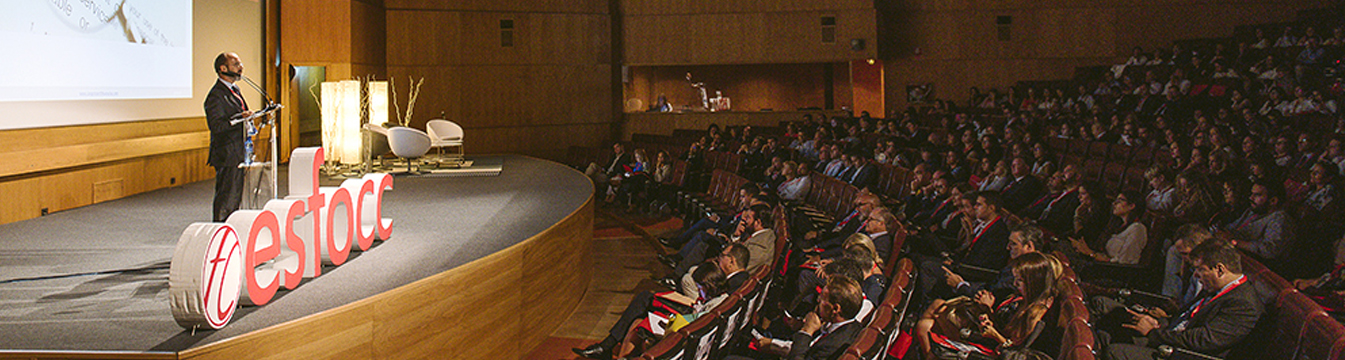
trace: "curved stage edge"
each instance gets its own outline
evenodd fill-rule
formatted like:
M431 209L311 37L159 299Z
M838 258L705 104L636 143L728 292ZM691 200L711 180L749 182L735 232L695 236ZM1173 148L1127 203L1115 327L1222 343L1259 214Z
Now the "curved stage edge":
M401 358L520 359L559 327L556 314L568 314L576 308L592 275L588 259L591 252L595 201L591 195L583 206L547 230L504 250L444 272L351 304L228 339L179 352L177 359L258 359Z
M582 205L542 231L506 248L447 270L347 304L253 331L176 351L86 351L0 350L0 359L382 359L388 358L520 359L550 335L578 305L592 276L590 256L592 247L595 199L591 189Z

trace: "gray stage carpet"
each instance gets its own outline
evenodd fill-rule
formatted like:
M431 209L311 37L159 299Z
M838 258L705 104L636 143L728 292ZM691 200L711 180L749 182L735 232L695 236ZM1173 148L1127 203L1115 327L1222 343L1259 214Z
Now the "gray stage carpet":
M173 352L214 342L350 303L453 268L506 248L542 231L582 206L592 193L592 185L584 175L557 163L520 156L478 157L503 163L503 172L497 177L395 177L394 189L384 196L384 216L395 220L392 238L365 252L352 254L352 259L340 267L326 267L320 277L307 281L293 291L281 291L273 301L263 307L244 307L235 314L231 324L219 331L186 331L174 323L167 299L167 270L178 237L190 223L210 220L213 179L71 210L0 227L0 350L109 350ZM282 177L280 194L288 194ZM335 181L324 181L324 186L335 186Z

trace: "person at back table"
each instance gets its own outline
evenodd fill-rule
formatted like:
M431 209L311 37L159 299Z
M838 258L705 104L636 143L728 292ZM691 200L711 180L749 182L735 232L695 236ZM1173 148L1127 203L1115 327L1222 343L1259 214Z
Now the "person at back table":
M244 127L241 122L235 123L233 121L251 116L254 112L249 109L235 82L241 79L244 68L238 55L234 53L221 53L215 59L214 66L218 79L205 98L204 109L211 136L208 164L216 169L215 190L212 212L213 222L223 222L235 211L239 208L242 198L245 171L238 166L245 161L244 136Z

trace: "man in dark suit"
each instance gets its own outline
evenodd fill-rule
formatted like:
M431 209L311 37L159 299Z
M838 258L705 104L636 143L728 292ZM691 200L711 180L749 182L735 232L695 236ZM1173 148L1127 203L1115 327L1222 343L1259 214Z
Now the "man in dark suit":
M787 355L783 358L791 360L818 360L839 358L858 336L865 325L855 320L863 306L864 297L860 284L855 280L845 276L830 276L818 297L818 303L813 311L804 316L802 327L791 336ZM742 360L753 359L748 357L734 355L725 358L729 360ZM772 354L768 358L778 358Z
M1164 323L1150 315L1137 313L1127 309L1135 323L1122 326L1135 331L1142 337L1133 339L1133 343L1116 343L1117 338L1106 348L1109 358L1115 360L1138 359L1154 359L1159 345L1168 345L1207 354L1224 357L1250 333L1264 311L1264 305L1258 298L1257 289L1242 272L1239 251L1222 241L1207 241L1192 249L1189 258L1198 279L1205 288L1204 296L1192 304L1181 314L1171 321Z
M863 295L860 286L856 281L843 277L833 277L822 290L816 310L805 316L802 328L792 336L793 344L786 359L795 360L809 360L834 359L840 356L850 345L862 330L863 325L854 319L862 307Z
M978 222L972 229L970 237L962 247L946 257L913 254L921 274L928 274L917 277L916 286L914 290L916 303L922 305L934 298L952 297L947 288L935 288L939 285L945 283L947 269L953 269L957 265L967 265L983 269L1001 269L1008 265L1009 254L1008 247L1009 228L1001 213L1000 201L997 193L990 191L976 192L971 216Z
M854 164L854 170L850 172L849 177L841 179L858 188L862 189L872 185L877 176L877 170L876 166L872 165L869 159L861 154L852 154L850 157Z
M966 244L958 263L989 269L1000 269L1007 265L1009 253L1007 249L1008 239L1010 233L1008 225L1001 214L1003 210L997 195L992 192L982 192L977 195L977 199L973 209L979 224L973 228L972 235L969 244Z
M245 171L238 166L245 160L244 139L244 125L240 122L234 123L233 120L245 118L252 115L235 82L241 78L244 68L238 55L234 53L220 53L215 60L214 66L218 79L205 98L204 109L211 136L208 164L216 169L215 188L212 214L214 222L223 222L240 206L243 190Z
M1001 269L997 277L991 282L968 281L958 274L945 270L945 282L952 289L954 294L976 299L984 292L996 299L996 304L1012 295L1016 290L1011 266L1007 266ZM1011 260L1027 253L1043 251L1045 243L1044 234L1040 229L1031 225L1023 224L1014 228L1010 234L1008 248Z
M1023 157L1015 157L1011 164L1011 174L1014 179L1002 189L1003 207L1012 213L1019 213L1026 209L1032 202L1044 194L1044 186L1041 180L1031 175L1031 162Z
M1064 169L1053 174L1049 181L1048 186L1053 192L1037 199L1020 214L1026 219L1035 219L1040 226L1055 234L1065 234L1073 230L1073 219L1075 211L1080 202L1078 195L1079 179L1073 165L1069 165Z

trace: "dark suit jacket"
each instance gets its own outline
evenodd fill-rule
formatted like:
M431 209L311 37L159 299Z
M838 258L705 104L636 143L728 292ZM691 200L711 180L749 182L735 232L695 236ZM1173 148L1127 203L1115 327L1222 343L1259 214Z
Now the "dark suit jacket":
M1065 234L1073 230L1073 216L1079 204L1078 191L1073 191L1061 198L1058 192L1041 196L1025 209L1022 215L1026 218L1037 220L1037 224L1055 234ZM1052 201L1056 202L1052 205Z
M984 230L980 238L969 246L959 263L989 269L1000 269L1006 267L1009 256L1007 245L1010 231L1006 223L1007 219L1002 218Z
M621 174L625 171L623 167L624 165L628 165L632 163L632 158L629 152L624 152L620 155L615 157L605 170L609 177L613 177Z
M855 174L851 174L852 178L845 178L847 182L856 187L861 189L871 185L876 177L877 171L876 166L869 164L865 164L860 166Z
M1041 226L1056 234L1064 234L1073 231L1073 222L1075 213L1080 203L1078 192L1076 191L1059 200L1044 213L1039 216L1038 221Z
M1258 320L1264 312L1264 305L1258 297L1256 283L1249 278L1247 282L1203 306L1201 310L1193 316L1183 332L1175 330L1169 325L1148 332L1149 346L1168 345L1184 348L1207 354L1216 354L1221 357L1226 357L1229 350L1242 341L1253 329Z
M208 125L211 135L208 164L217 168L229 166L236 166L244 161L244 146L243 131L244 127L242 123L230 125L231 118L243 111L243 104L233 93L229 88L217 79L214 85L205 98L204 108Z
M993 283L975 282L968 282L966 286L960 286L955 289L955 293L962 296L973 297L979 290L987 290L994 294L996 299L996 304L1000 299L1005 299L1016 290L1014 288L1014 279L1011 267L1006 267L1001 270Z
M811 360L834 359L839 358L851 344L861 331L864 325L856 321L844 325L825 335L814 344L812 342L815 336L810 336L801 332L796 332L792 338L793 343L791 350L786 358L792 360Z
M1012 182L1005 187L1002 192L1003 203L1005 208L1014 213L1020 213L1034 201L1044 193L1044 186L1042 182L1034 176L1028 175L1019 180Z
M736 273L730 276L726 280L727 290L730 292L738 290L751 276L750 271L744 270Z

